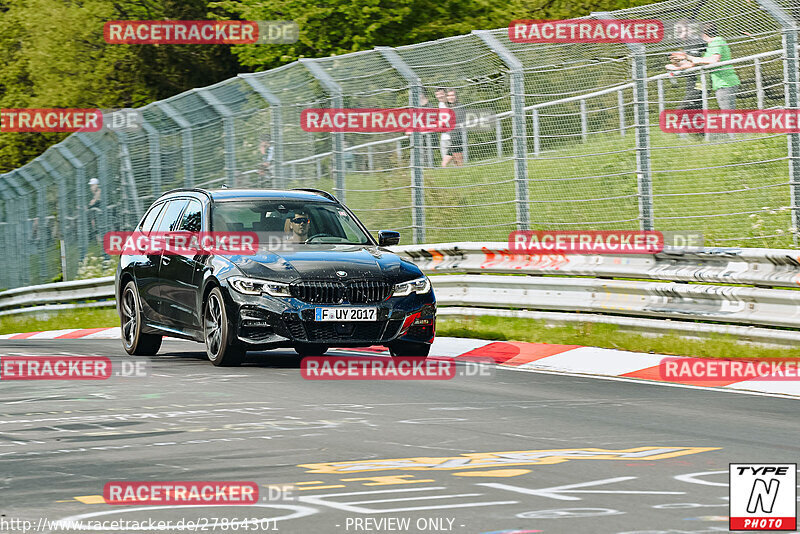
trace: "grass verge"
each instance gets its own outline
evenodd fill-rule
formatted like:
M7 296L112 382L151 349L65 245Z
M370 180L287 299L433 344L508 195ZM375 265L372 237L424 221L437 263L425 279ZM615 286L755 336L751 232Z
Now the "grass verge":
M503 341L518 341L542 343L583 345L632 351L698 357L731 358L800 357L800 348L772 348L750 345L738 341L731 336L718 335L705 340L689 339L676 335L652 337L620 331L616 325L585 323L576 325L549 327L541 320L484 316L475 318L451 319L438 319L437 324L437 336L467 337ZM0 317L0 334L5 334L75 328L96 328L119 326L119 318L114 308L105 309L73 310L55 313Z
M119 326L119 318L115 308L97 308L72 310L60 312L52 312L24 314L9 316L0 316L0 334L6 334L76 328L97 328Z
M617 325L586 323L575 325L548 327L544 321L531 319L483 316L474 318L452 319L438 319L436 336L465 337L505 341L517 341L542 343L583 345L632 351L684 356L719 358L733 358L800 357L800 348L772 348L742 343L732 336L716 335L706 339L688 339L679 335L668 335L652 337L620 331Z

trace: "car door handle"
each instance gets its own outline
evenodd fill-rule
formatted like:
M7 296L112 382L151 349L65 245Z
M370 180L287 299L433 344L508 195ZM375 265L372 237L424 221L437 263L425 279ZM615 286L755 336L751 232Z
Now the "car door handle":
M170 263L171 259L169 256L162 256L162 263L163 265L167 265Z

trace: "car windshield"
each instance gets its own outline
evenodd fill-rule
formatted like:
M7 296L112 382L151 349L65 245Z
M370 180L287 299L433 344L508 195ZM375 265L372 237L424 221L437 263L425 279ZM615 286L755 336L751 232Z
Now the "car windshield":
M344 244L371 245L372 241L350 214L339 205L327 202L280 200L233 200L229 201L219 201L214 204L211 230L216 231L234 231L257 232L260 244L270 244L277 240L284 242L309 245L318 244Z

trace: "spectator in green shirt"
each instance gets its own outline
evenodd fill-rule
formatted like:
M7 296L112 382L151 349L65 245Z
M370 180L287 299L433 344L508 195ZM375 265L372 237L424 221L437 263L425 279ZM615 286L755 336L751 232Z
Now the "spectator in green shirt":
M709 65L730 60L732 56L729 46L725 40L719 36L715 23L710 22L703 25L703 40L708 44L704 55L700 57L684 54L688 64L680 69L701 65ZM729 65L712 69L709 71L715 96L720 109L736 109L736 94L740 85L740 81L733 67Z

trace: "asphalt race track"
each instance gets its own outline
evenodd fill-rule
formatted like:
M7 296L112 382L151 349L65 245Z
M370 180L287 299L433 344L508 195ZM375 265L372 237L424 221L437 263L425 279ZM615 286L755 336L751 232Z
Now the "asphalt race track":
M621 381L497 369L492 376L459 376L447 381L309 381L300 377L300 357L290 351L251 353L242 368L215 368L206 360L200 344L166 340L158 357L147 358L149 377L114 377L104 381L0 381L0 520L25 519L38 527L40 519L199 521L197 532L284 532L288 533L425 532L693 533L727 531L727 471L729 462L797 462L800 452L796 400ZM259 484L261 504L248 506L165 507L108 505L101 499L105 483L112 481L253 481ZM115 366L130 360L118 341L92 340L0 341L0 355L94 355L111 357ZM23 532L7 525L1 532Z

